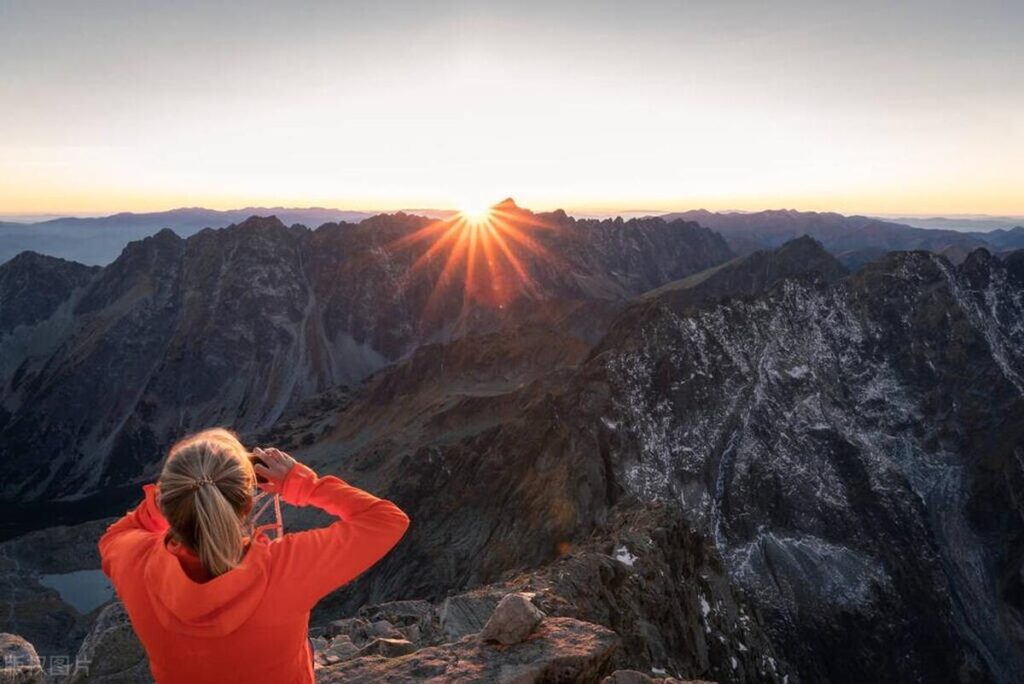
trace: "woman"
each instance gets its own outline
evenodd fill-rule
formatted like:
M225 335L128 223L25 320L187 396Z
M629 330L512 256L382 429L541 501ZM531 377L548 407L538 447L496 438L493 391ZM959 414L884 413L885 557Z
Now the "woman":
M376 497L331 475L321 477L279 449L255 449L251 455L228 429L213 428L185 437L171 448L157 483L143 486L145 497L141 504L107 529L99 543L103 571L111 580L148 655L151 672L159 684L215 682L314 682L312 653L307 635L310 610L321 597L345 584L380 560L402 538L410 520L396 504ZM257 486L296 506L313 505L341 518L325 528L286 534L272 543L264 534L253 538L245 523ZM265 465L251 462L257 456Z

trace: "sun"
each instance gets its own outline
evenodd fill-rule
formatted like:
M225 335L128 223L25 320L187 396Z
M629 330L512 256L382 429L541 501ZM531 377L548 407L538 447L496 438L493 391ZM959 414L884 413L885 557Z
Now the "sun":
M521 209L511 199L491 205L481 202L462 202L458 211L394 240L388 247L396 251L412 249L411 262L405 283L416 283L415 273L427 274L434 282L424 307L422 326L433 319L435 313L445 311L444 304L453 290L461 295L462 319L474 307L501 309L519 297L536 295L533 271L538 268L557 268L557 259L544 245L542 235L557 228L533 213Z
M468 224L475 225L485 224L490 220L493 209L489 204L481 201L462 202L462 206L458 213Z

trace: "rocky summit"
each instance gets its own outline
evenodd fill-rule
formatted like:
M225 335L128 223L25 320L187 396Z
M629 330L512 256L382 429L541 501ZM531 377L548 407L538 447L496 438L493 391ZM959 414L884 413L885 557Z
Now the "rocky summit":
M931 251L892 252L850 270L808 236L737 256L717 234L681 220L576 221L559 212L535 215L507 202L500 211L537 244L517 252L525 280L500 277L505 294L485 296L445 269L450 261L416 245L432 221L400 214L308 229L263 218L181 239L168 231L130 245L112 265L63 282L66 294L42 320L23 320L0 338L6 376L1 431L6 505L41 511L70 524L0 542L0 567L15 592L1 630L26 636L43 659L56 649L75 649L113 679L146 674L115 602L81 615L38 581L43 575L87 568L94 559L67 546L95 543L99 516L120 512L157 465L170 438L218 422L239 429L249 444L278 444L321 473L333 473L399 504L413 521L405 537L378 565L317 605L311 627L320 681L596 681L839 682L894 681L1016 682L1024 678L1024 508L1024 253L973 249L957 264ZM288 509L285 526L296 530L324 522L314 511Z

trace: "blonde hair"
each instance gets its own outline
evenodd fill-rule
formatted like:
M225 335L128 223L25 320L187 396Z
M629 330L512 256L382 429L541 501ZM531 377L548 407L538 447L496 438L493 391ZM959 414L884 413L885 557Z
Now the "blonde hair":
M171 447L159 478L160 507L169 524L172 536L196 552L203 565L212 576L218 576L239 565L244 554L243 537L245 533L244 518L251 507L255 477L249 453L241 443L234 432L224 428L211 428L184 437Z

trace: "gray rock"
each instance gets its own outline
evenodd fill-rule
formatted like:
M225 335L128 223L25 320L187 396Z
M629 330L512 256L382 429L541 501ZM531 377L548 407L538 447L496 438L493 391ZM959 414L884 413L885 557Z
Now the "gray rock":
M386 620L377 620L372 622L368 630L368 635L372 637L397 638L404 639L405 635L401 632L390 622Z
M360 647L356 646L348 635L340 635L332 640L328 646L324 649L323 654L325 658L329 656L335 657L339 660L344 660L352 657L359 653Z
M399 600L363 607L358 611L359 617L371 620L377 620L384 619L397 626L413 624L426 624L435 620L437 616L433 604L424 600Z
M423 636L419 625L414 624L400 629L406 639L415 644L420 645L422 641Z
M121 602L112 602L100 612L92 629L83 642L76 657L76 662L84 665L75 669L68 681L72 684L85 681L94 682L146 683L153 682L144 648L138 639Z
M369 638L370 623L367 620L360 618L353 617L336 620L329 623L324 630L324 636L331 638L335 638L340 635L347 635L355 644L364 644Z
M0 654L2 666L0 670L0 684L18 684L41 683L45 681L45 676L37 653L33 645L18 635L6 633L0 633Z
M496 641L506 644L513 644L521 642L539 625L545 614L534 605L528 597L521 593L510 593L503 597L480 633L481 639L485 641Z
M387 634L383 633L377 635L398 638L405 638L418 646L433 645L439 641L441 632L438 612L434 605L424 600L401 600L361 607L357 613L361 617L370 620L375 624L383 619L395 627L399 634Z
M500 598L495 596L484 594L463 594L449 597L445 599L440 612L440 625L443 637L447 640L452 641L457 640L467 635L479 632L495 609Z

